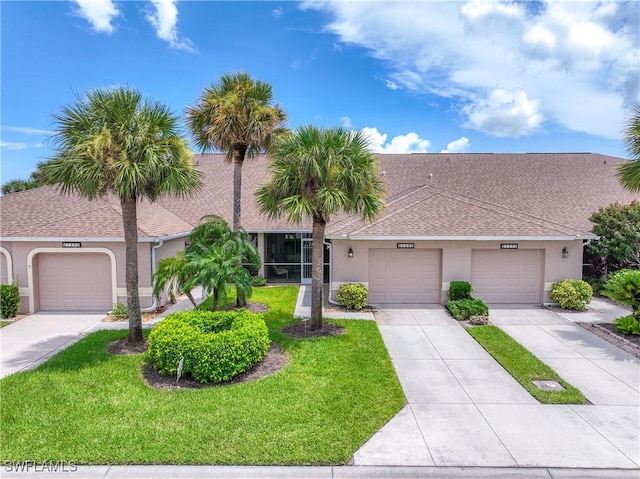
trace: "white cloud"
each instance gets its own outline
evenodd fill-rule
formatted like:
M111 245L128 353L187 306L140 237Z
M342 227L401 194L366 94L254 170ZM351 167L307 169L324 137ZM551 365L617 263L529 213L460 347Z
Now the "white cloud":
M350 117L348 116L344 116L340 118L342 125L344 128L351 129L352 127L352 121Z
M303 8L320 9L333 15L326 29L333 32L341 43L358 45L366 49L389 70L383 75L400 87L419 93L429 93L452 99L464 108L462 121L491 134L524 135L536 130L543 118L571 130L619 139L620 124L626 116L625 109L640 97L640 2L555 1L523 2L484 0L434 2L330 1L305 2ZM526 92L526 98L517 96L509 101L499 101L494 92L500 90L507 92ZM497 126L512 114L519 123L514 128ZM510 102L516 105L507 109Z
M0 141L0 148L4 148L10 150L22 150L28 148L29 146L28 144L19 142L10 142Z
M388 134L382 134L374 127L364 127L361 132L368 138L372 151L379 153L425 153L430 145L430 141L419 137L416 133L412 132L405 135L400 135L395 137L389 142L387 142Z
M466 127L478 130L497 137L511 137L515 138L527 135L537 130L543 122L543 116L540 112L540 102L536 100L530 100L524 91L509 91L501 89L496 89L490 93L488 97L467 105L462 109L467 117Z
M468 150L470 146L470 140L464 136L447 144L446 149L441 150L441 153L461 153Z
M118 9L112 0L72 0L77 4L78 8L75 13L84 18L90 22L94 31L101 33L111 33L116 29L112 24L112 20L120 14Z
M150 0L153 6L153 11L149 11L145 16L146 20L155 28L157 37L169 43L170 47L191 52L197 52L196 48L190 40L186 38L180 38L178 35L177 25L178 17L177 0Z
M279 8L276 8L271 11L271 15L276 19L280 19L282 16L283 15L283 11L282 7L277 7Z
M50 135L54 133L49 130L38 129L34 128L26 127L2 126L2 129L5 130L18 133L30 135Z
M386 87L392 90L397 90L401 88L397 83L391 80L385 80Z

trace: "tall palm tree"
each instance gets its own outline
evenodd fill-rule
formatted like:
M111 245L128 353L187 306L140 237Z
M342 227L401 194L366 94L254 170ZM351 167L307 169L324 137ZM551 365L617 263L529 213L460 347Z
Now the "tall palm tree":
M120 87L112 90L99 89L88 93L85 98L79 98L73 106L63 108L60 114L54 115L55 127L53 138L56 155L39 169L46 183L58 184L62 194L79 194L91 199L112 195L120 199L126 252L126 270L125 275L129 316L129 342L143 341L138 286L138 258L137 202L143 199L153 201L163 195L188 197L202 187L201 174L192 167L191 154L179 133L178 120L165 106L155 101L143 100L140 93L133 89Z
M253 157L269 147L278 133L282 132L287 117L285 112L278 104L274 105L272 87L267 83L253 79L246 73L224 74L217 83L205 89L195 105L186 109L187 123L195 139L195 144L203 150L216 150L226 153L226 161L234 163L233 206L233 230L241 226L241 202L242 168L245 159Z
M618 176L620 181L625 188L634 193L640 193L640 104L636 104L630 117L627 122L623 131L624 141L631 161L620 166L618 170Z
M325 228L331 217L341 212L361 215L364 220L372 220L384 210L384 183L377 171L375 156L368 149L368 142L361 133L338 128L334 129L322 129L312 126L306 126L279 138L272 151L271 176L269 182L256 191L257 201L261 211L271 217L286 216L290 222L299 223L305 218L311 218L313 222L311 330L322 328L323 250Z

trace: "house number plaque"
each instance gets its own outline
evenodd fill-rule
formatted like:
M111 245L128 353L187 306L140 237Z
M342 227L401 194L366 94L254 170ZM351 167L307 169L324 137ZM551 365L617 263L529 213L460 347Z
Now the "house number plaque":
M397 248L400 249L414 249L415 247L415 243L397 243Z
M62 247L65 248L81 248L81 242L62 242Z

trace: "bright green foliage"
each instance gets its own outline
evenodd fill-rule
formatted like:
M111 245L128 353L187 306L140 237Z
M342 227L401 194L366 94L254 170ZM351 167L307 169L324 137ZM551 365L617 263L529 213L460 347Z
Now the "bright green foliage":
M551 289L550 296L551 300L558 303L561 308L578 311L584 311L587 303L591 301L593 292L592 288L587 282L579 280L568 279L562 281L553 283Z
M592 287L593 293L595 295L601 295L601 291L606 280L600 277L592 276L584 276L583 279L586 282Z
M451 281L449 291L449 296L450 300L471 299L471 293L473 290L471 283L464 281Z
M632 114L628 120L624 130L624 139L629 157L631 161L620 166L618 170L618 177L623 186L630 191L636 193L640 193L640 104L635 104Z
M605 283L603 289L602 294L614 300L631 307L633 311L633 316L640 322L640 270L629 270L622 271L610 276Z
M261 287L266 285L267 283L267 279L261 275L251 276L251 286L256 287Z
M15 284L2 284L0 287L0 317L5 318L13 318L18 314L20 302L19 287Z
M227 381L245 371L264 358L270 343L267 327L261 315L244 310L238 311L219 311L213 312L193 310L170 314L152 330L149 336L148 356L161 374L175 375L180 361L184 357L182 374L191 376L199 382L216 382Z
M450 300L445 306L454 319L461 321L470 319L471 316L478 316L476 315L487 316L489 313L488 306L483 301L478 299L468 298L469 299Z
M640 269L640 202L635 201L627 205L612 204L591 215L590 220L593 224L593 233L599 236L599 240L592 241L587 248L588 252L595 257L594 262L594 267L598 275L603 276L610 272L625 268Z
M126 305L122 303L118 302L114 306L111 312L112 316L118 319L122 319L123 320L128 318L128 310Z
M368 290L363 284L357 283L348 283L340 285L336 298L339 302L348 309L359 310L366 306L368 298Z
M271 218L285 216L291 223L298 223L309 218L313 223L311 329L319 329L322 325L323 270L324 235L327 222L334 216L341 213L358 215L370 222L384 210L384 180L378 172L375 155L370 151L368 140L361 132L339 128L329 129L319 128L310 125L299 128L294 132L279 137L271 154L270 181L255 192L260 210Z
M138 252L137 203L144 199L151 201L163 196L189 197L202 187L201 173L193 168L191 152L181 135L179 121L166 106L154 101L145 101L137 90L121 87L111 90L99 89L89 92L72 106L64 108L60 114L54 115L55 127L52 143L55 149L55 156L48 162L38 167L38 177L46 184L57 184L62 194L78 194L90 199L113 195L120 201L125 243L125 282L129 315L129 342L142 342L142 326L138 286Z
M631 335L640 335L640 321L636 320L633 315L628 315L616 319L615 322L616 329L624 334Z
M467 332L492 356L534 397L543 403L552 404L584 404L586 400L580 391L563 380L559 375L501 329L495 326L479 326L472 328L468 328ZM542 391L533 384L534 380L555 380L564 387L565 391Z

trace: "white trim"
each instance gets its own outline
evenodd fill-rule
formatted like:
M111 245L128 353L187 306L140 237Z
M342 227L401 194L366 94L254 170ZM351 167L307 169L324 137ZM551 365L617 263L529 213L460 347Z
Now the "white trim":
M592 238L595 240L596 236L590 234L578 235L554 236L459 236L381 236L365 235L361 236L353 235L340 235L332 234L325 237L327 239L343 240L384 241L563 241L580 240Z
M117 281L116 258L114 253L110 249L101 247L91 248L72 249L59 247L61 248L35 248L29 252L27 259L29 310L30 314L35 313L35 298L34 285L35 283L33 271L33 259L35 255L42 253L60 253L75 254L98 253L103 253L109 256L111 263L112 303L117 304Z
M10 284L14 283L13 272L13 266L12 257L8 250L0 245L0 253L4 254L6 258L7 270L7 278Z
M553 282L545 282L544 285L544 291L550 291L552 288Z
M139 296L142 297L151 297L152 295L152 287L140 287L138 288ZM126 297L127 295L127 289L125 288L119 288L121 287L117 288L117 296L120 297Z
M442 286L441 287L443 292L445 291L449 291L450 289L450 282L442 282Z

